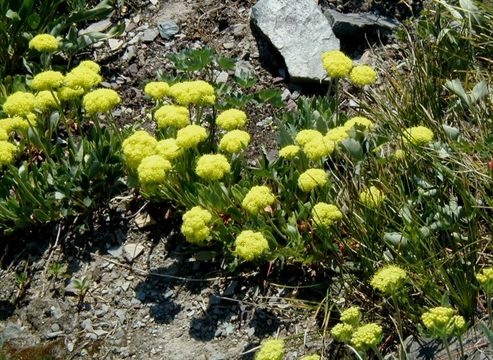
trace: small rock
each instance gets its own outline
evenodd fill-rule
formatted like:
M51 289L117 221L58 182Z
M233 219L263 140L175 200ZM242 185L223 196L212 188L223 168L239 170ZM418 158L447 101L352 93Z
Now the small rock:
M56 323L54 323L53 325L52 323L51 330L54 332L56 332L60 331L60 326Z
M46 339L52 339L60 336L64 334L63 333L62 331L55 331L57 332L52 332L45 334Z
M128 290L130 286L130 282L128 281L124 282L121 286L121 287L123 291L127 291Z
M249 77L253 74L254 70L252 65L248 61L242 60L240 60L236 62L235 67L235 77Z
M142 41L145 42L153 42L159 34L159 31L155 29L147 29L143 32L142 37Z
M112 247L106 251L108 252L111 256L118 258L122 256L123 250L123 245L118 246Z
M132 39L128 41L128 44L131 45L138 43L141 39L142 35L141 33L137 34L132 38Z
M74 345L74 342L69 341L66 343L67 349L70 353L71 352L73 351L75 343Z
M166 20L159 21L157 24L158 32L159 30L159 35L164 39L168 40L173 38L173 36L179 32L179 27L175 21L166 19Z
M215 82L219 84L220 83L226 83L229 77L229 74L227 72L223 71L217 75Z
M139 213L135 218L134 220L136 225L139 229L142 229L149 226L156 224L156 221L147 213Z
M126 48L125 52L122 57L122 60L129 61L136 57L136 51L135 46L132 45Z
M157 5L159 2L159 0L150 0L151 4L153 5Z
M235 44L231 42L225 42L227 43L223 43L223 44L224 49L228 49L226 50L233 49L235 45Z
M110 48L110 50L114 51L115 50L119 49L123 44L123 40L120 40L111 38L109 39L108 40L108 44Z
M128 262L131 262L141 254L144 250L144 246L143 246L139 244L128 244L123 247L123 254L125 258Z
M95 32L102 32L107 29L112 25L111 21L106 19L107 20L102 20L98 22L92 24L85 29L79 31L79 35L88 34L86 33Z
M93 330L92 323L90 319L86 319L82 321L81 326L83 329L89 332L93 332Z
M235 24L230 26L231 31L235 37L240 36L243 34L243 30L244 30L246 26L243 24Z
M282 94L281 97L283 101L286 101L289 97L290 99L291 93L289 90L290 89L285 89Z
M135 308L140 308L141 304L142 304L140 300L136 298L132 298L131 303L131 305Z
M63 316L62 313L61 309L58 305L56 305L50 307L50 312L52 317L58 320L59 319Z

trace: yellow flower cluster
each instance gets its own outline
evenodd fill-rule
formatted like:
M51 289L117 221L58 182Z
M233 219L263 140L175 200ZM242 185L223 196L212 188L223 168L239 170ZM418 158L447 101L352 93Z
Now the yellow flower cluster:
M101 69L99 65L95 62L91 60L84 60L80 62L78 66L80 68L85 68L99 74Z
M242 130L232 130L224 135L220 141L219 145L219 149L226 152L231 153L237 153L247 147L250 141L250 135L246 132Z
M328 131L324 138L329 141L332 141L337 143L349 138L350 137L348 133L348 128L344 126L340 126L331 129Z
M338 50L332 50L322 54L322 62L325 69L328 75L332 78L342 78L347 76L351 70L353 63L351 59L342 52Z
M298 154L300 150L300 147L296 145L287 145L279 150L279 156L288 160L291 160L295 158Z
M111 89L96 89L91 92L87 93L83 98L83 104L85 111L89 114L93 114L99 112L106 112L110 110L121 102L121 99L117 92Z
M425 145L431 142L434 138L434 134L432 130L424 126L418 126L416 127L406 128L408 129L404 130L403 139L404 142L419 146L420 145Z
M360 350L364 350L375 347L382 341L383 337L383 330L381 326L377 324L373 323L368 323L370 324L365 324L355 329L352 335L350 342L356 349Z
M301 190L305 192L309 192L318 187L324 186L328 181L328 177L326 172L322 169L308 169L299 176L298 181L298 186Z
M146 85L144 89L144 93L149 96L156 100L159 100L165 97L168 93L170 86L165 82L161 81L157 81L155 82L150 82Z
M383 203L385 199L385 197L384 193L374 186L370 186L369 188L363 190L359 195L359 199L363 205L364 205L369 208L376 208L380 207Z
M98 73L94 71L88 66L81 66L79 65L66 74L65 79L65 85L73 89L78 89L82 88L85 92L98 85L102 81L102 77Z
M372 121L364 117L357 116L352 118L348 120L344 123L344 128L346 128L346 130L349 130L355 126L361 126L367 129L371 129L374 125Z
M6 130L0 127L0 141L5 141L9 139L9 135Z
M284 341L280 339L268 339L262 342L260 350L256 354L254 360L284 360Z
M374 69L367 65L360 65L354 67L351 71L349 75L350 81L356 85L362 86L369 85L375 83L377 79L377 75Z
M61 72L49 70L50 71L45 71L38 74L34 76L32 80L31 87L34 89L39 91L44 90L48 90L55 89L59 87L63 84L64 78L63 74Z
M400 291L403 287L408 277L405 271L399 267L394 265L386 265L375 273L370 283L372 287L379 290L386 295L390 295L395 294Z
M137 169L139 181L144 191L149 192L154 191L157 186L164 183L166 179L167 173L171 168L171 163L159 155L152 155L142 159Z
M405 151L401 149L396 149L398 150L395 150L394 154L394 158L398 160L402 160L406 157L406 153Z
M318 137L306 143L303 147L303 151L310 160L315 161L321 160L323 158L328 156L334 152L336 146L335 142L324 137L320 138Z
M83 88L79 88L75 89L65 86L64 86L57 90L57 92L58 98L63 101L67 101L75 99L79 97L84 94L84 90Z
M231 167L227 159L224 155L218 154L207 154L203 155L198 159L195 171L198 176L203 179L213 181L222 179L226 174L230 173Z
M7 98L3 105L3 111L7 114L11 116L18 116L25 117L34 110L35 106L35 97L33 94L26 92L18 91L13 94L7 97Z
M182 128L190 124L190 118L189 111L186 107L182 106L172 105L164 105L156 111L154 116L156 121L159 128L164 128L169 126L173 126L178 128Z
M57 39L53 36L49 34L39 34L35 36L29 42L29 47L30 49L34 49L40 52L53 52L57 50L59 45Z
M360 308L357 306L352 306L341 313L340 319L343 323L348 324L353 326L357 326L360 322L362 316Z
M489 267L491 268L485 268L480 271L476 276L476 278L479 283L484 290L487 295L490 296L493 294L493 268Z
M215 99L214 88L210 84L202 80L198 80L196 81L188 81L175 84L170 87L168 91L168 95L174 98L180 105L184 105L186 106L191 104L202 105L212 105L215 103L216 97Z
M354 330L353 326L349 324L345 323L337 323L331 330L331 334L337 341L345 343L349 343Z
M248 261L251 261L259 257L269 249L269 245L262 233L249 230L245 230L240 233L235 240L236 251L235 251L238 256Z
M8 135L2 140L6 140L11 132L16 131L23 133L29 128L29 122L25 119L21 117L18 116L10 118L7 118L0 120L0 131L1 131ZM31 124L35 125L35 117L31 123ZM32 119L31 115L30 118Z
M326 227L330 226L333 222L342 219L342 214L338 207L334 205L325 203L323 202L319 202L312 207L311 215L316 226L321 226Z
M181 231L185 237L188 242L196 244L200 244L204 242L209 237L210 231L209 225L212 219L211 213L199 206L195 206L184 214L182 218L183 224L182 222Z
M186 149L195 147L201 142L207 139L207 133L206 129L198 125L188 125L177 132L176 140L176 144L181 148Z
M57 99L57 95L48 90L44 90L37 93L35 97L35 107L42 112L44 112L50 109L56 108L58 105Z
M421 319L431 336L435 338L441 338L451 336L460 336L466 329L466 323L463 317L459 315L455 315L456 311L452 308L439 306L439 307L432 308L422 314Z
M242 206L249 214L255 215L264 210L267 206L272 205L275 201L275 196L267 186L253 186L249 191L244 198L242 202Z
M244 126L247 120L247 116L245 112L235 109L230 109L223 112L217 116L216 120L216 124L220 127L228 131L241 128Z
M299 131L295 138L296 142L300 145L303 146L310 142L317 140L319 140L323 138L323 136L319 131L310 129L305 129L300 131Z
M173 160L177 158L183 154L183 150L176 145L176 139L170 138L166 139L165 139L158 142L155 148L155 152L159 155L168 160Z
M6 141L0 141L0 169L6 165L7 165L13 162L15 157L16 150L17 150L16 146Z
M155 149L157 144L157 140L155 138L145 131L136 131L136 132L123 141L122 147L123 153L124 153L127 165L131 168L136 169L144 158L155 154Z

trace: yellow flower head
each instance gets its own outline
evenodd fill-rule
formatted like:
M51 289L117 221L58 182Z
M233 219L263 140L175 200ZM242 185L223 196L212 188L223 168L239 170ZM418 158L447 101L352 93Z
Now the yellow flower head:
M361 326L355 329L350 342L356 349L361 350L365 350L370 348L375 347L382 341L383 337L383 330L381 326L377 324L373 323L369 323Z
M216 124L220 127L228 131L241 128L245 125L247 121L247 117L246 113L240 110L234 109L230 109L223 112L217 116L216 120Z
M160 81L156 81L158 82L151 82L147 83L144 89L144 93L149 96L156 100L159 100L165 97L168 93L170 87L166 82Z
M47 90L45 90L37 93L35 97L35 107L41 111L41 112L45 112L46 111L57 107L58 105L55 93L53 93Z
M15 145L10 143L6 141L0 141L0 169L6 165L10 164L14 161L17 148Z
M7 98L3 105L3 111L7 114L11 116L18 116L25 117L34 110L35 106L35 97L33 94L26 92L18 91L13 94L7 97Z
M137 169L141 161L146 157L153 155L156 153L155 149L157 144L157 140L155 138L145 131L136 131L136 132L123 141L122 148L123 152L125 156L126 162L130 168Z
M15 131L22 133L25 133L26 131L29 127L29 122L25 119L21 117L17 116L12 118L7 118L0 120L0 130L1 130L7 134L7 138L0 138L0 140L7 140L9 134ZM33 122L33 126L35 122L36 121Z
M180 148L176 143L176 139L170 138L159 141L156 146L155 151L157 154L168 160L173 160L177 158L183 154L183 149Z
M303 146L303 151L309 159L313 161L317 161L333 153L335 149L335 141L327 140L323 137L321 138L317 138L307 143Z
M267 339L262 342L260 350L255 354L254 360L284 360L284 341L280 339Z
M81 67L80 65L77 67L72 69L65 77L65 85L73 89L77 89L82 88L85 92L98 85L102 81L102 77L97 73L93 71L87 67Z
M216 99L215 97L214 88L210 84L206 82L201 80L195 81L188 81L174 84L170 87L168 91L168 95L174 98L180 105L184 105L186 106L190 104L205 105L213 105Z
M38 34L31 39L29 43L29 47L30 49L34 49L40 52L55 52L58 48L59 44L57 39L53 36L49 34Z
M385 199L385 197L384 193L374 186L370 186L369 188L363 190L359 195L359 199L363 205L364 205L369 208L376 208L380 207L383 203Z
M345 122L343 127L347 130L349 130L355 126L357 126L355 125L361 126L367 129L371 129L374 125L373 122L365 117L364 117L357 116L350 119Z
M322 62L325 69L328 75L332 78L341 78L346 77L349 73L353 65L353 61L342 52L338 50L332 50L322 54Z
M195 171L198 176L203 179L208 180L213 180L213 181L222 179L226 174L230 173L231 167L227 159L224 155L218 154L207 154L203 155L198 159Z
M314 205L312 210L311 215L316 226L328 227L335 221L342 219L342 214L338 207L334 205L325 203L324 202L320 202Z
M61 72L48 70L50 71L45 71L35 75L30 86L34 89L39 91L44 90L48 90L55 89L59 87L63 84L64 78L63 74Z
M396 149L398 150L395 150L394 154L394 158L398 160L402 160L406 157L406 153L405 151L401 149Z
M9 135L7 131L1 127L0 128L0 141L7 141L9 139Z
M287 145L279 150L279 156L288 160L291 160L295 158L298 154L300 150L300 147L296 145Z
M466 329L466 323L463 317L459 315L455 315L455 310L448 307L439 307L432 308L422 314L421 319L431 336L435 338L441 338L454 335L455 336L460 336Z
M226 152L231 153L237 153L247 147L250 141L250 136L247 132L240 130L232 130L224 135L220 141L219 145L219 149Z
M240 233L235 240L236 251L235 251L238 256L248 261L251 261L261 256L265 252L269 249L269 245L262 233L249 230L245 230Z
M302 146L306 145L309 142L321 139L323 138L323 136L319 131L310 129L306 129L298 132L295 139L298 144Z
M184 214L182 218L183 224L182 222L181 231L185 237L188 242L196 244L200 244L204 242L209 237L210 231L209 225L212 219L211 213L199 206L195 206Z
M267 206L272 205L275 201L275 197L271 191L267 186L253 186L246 195L242 202L242 207L249 213L255 215L264 210Z
M485 268L480 271L476 276L477 280L488 296L491 296L493 293L493 268L489 267L491 268Z
M152 192L159 185L164 183L166 179L167 172L171 169L171 163L159 155L151 155L143 158L139 165L137 170L140 184L145 192Z
M105 112L109 111L121 102L121 99L117 92L111 89L96 89L91 92L86 94L83 98L83 104L85 111L89 114L93 114L99 112Z
M377 79L377 75L374 69L367 65L360 65L354 67L351 71L349 75L350 81L356 85L362 86L369 85L375 83Z
M352 306L342 312L340 318L343 323L351 325L355 327L359 324L360 321L362 316L360 308L356 306Z
M185 149L196 147L199 143L206 140L208 136L206 129L198 125L189 125L177 131L176 141L177 145L182 148Z
M426 127L422 126L418 126L416 127L412 127L405 130L404 129L403 140L406 143L410 143L414 145L425 145L431 142L434 138L434 134L432 130Z
M324 186L328 181L328 177L326 172L322 169L308 169L299 176L298 181L298 187L304 192L309 192L318 187Z
M345 323L337 323L331 330L331 335L338 341L344 343L349 343L351 339L354 329L352 325Z
M386 295L396 294L398 291L402 289L408 277L405 271L399 267L394 265L386 265L375 273L370 283L373 288L377 289Z
M97 74L100 74L100 70L101 70L100 66L95 62L90 60L84 60L83 62L82 60L78 66L78 68L85 68L90 70Z
M328 141L332 141L337 143L349 138L348 129L344 126L341 126L330 129L324 137L324 139Z
M58 98L62 101L66 101L73 100L79 97L84 94L84 89L80 88L75 89L65 86L60 88L59 88L57 92Z
M156 121L159 128L164 128L169 126L173 126L178 128L182 128L190 124L190 117L188 108L183 106L171 105L164 105L155 112L154 117Z

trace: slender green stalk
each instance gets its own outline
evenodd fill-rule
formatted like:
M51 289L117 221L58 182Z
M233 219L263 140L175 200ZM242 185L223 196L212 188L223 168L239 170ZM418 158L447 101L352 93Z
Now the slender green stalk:
M384 359L382 354L378 347L379 346L373 346L372 349L375 353L377 357L379 360L383 360Z
M486 296L487 304L488 316L488 320L489 328L492 329L493 329L493 325L492 308L492 294L488 293L490 292L485 292Z
M448 341L446 337L443 337L442 340L447 352L449 360L454 360L451 353L450 348Z

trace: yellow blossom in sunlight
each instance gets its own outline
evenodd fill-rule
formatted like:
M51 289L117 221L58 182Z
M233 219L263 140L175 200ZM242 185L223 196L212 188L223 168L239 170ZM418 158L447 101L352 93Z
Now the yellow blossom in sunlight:
M238 256L248 261L251 261L259 257L263 254L269 249L269 245L262 233L249 230L245 230L240 233L237 237L235 241L235 251Z

